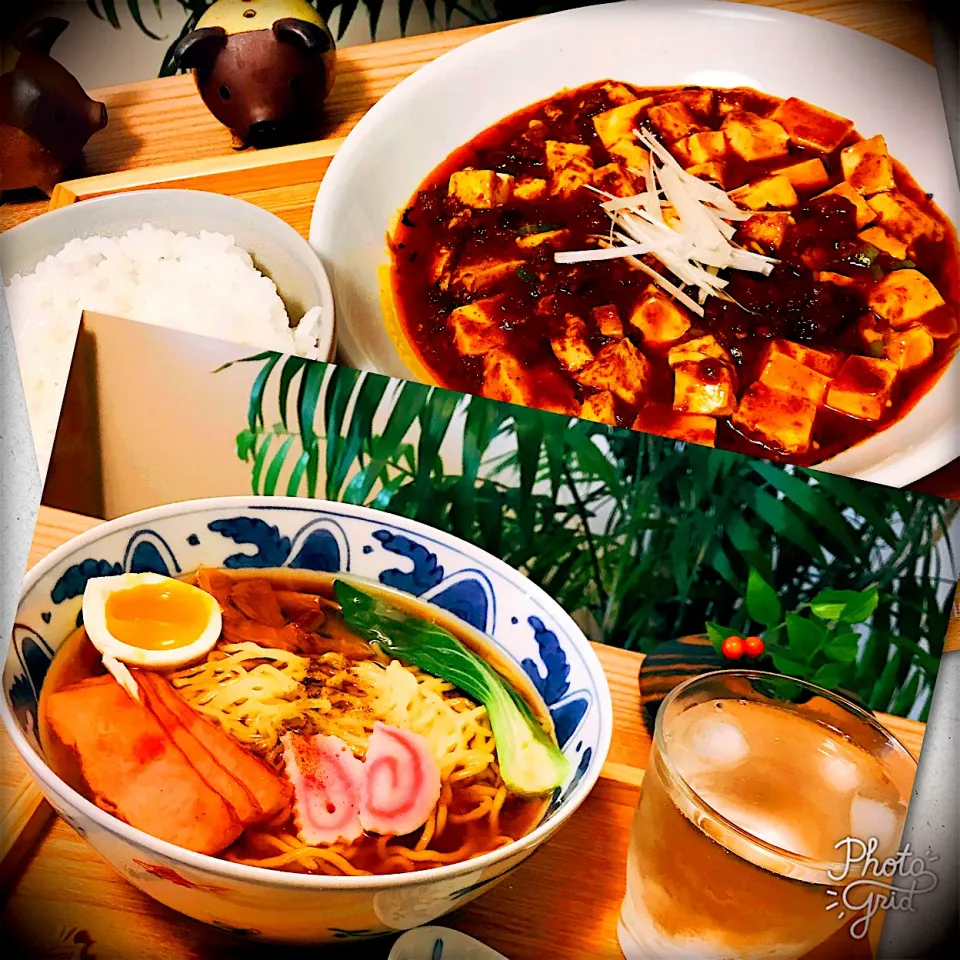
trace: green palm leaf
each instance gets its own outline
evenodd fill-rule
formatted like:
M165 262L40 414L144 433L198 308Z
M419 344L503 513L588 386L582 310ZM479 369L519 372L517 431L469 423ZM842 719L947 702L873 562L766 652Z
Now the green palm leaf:
M280 488L289 462L288 494L317 495L319 462L326 463L325 496L422 520L478 545L519 569L592 628L594 639L646 652L679 635L702 632L707 619L744 631L752 627L742 600L751 567L776 588L785 611L799 609L821 590L879 588L881 598L855 662L830 668L843 673L843 685L877 709L926 711L942 648L952 591L951 572L942 568L941 551L953 565L946 530L957 510L941 501L804 470L787 470L748 458L548 414L323 364L264 353L246 360L261 364L253 380L247 428L237 438L237 455L251 464L253 490L266 494ZM269 430L264 427L264 396L272 382L279 394L282 422ZM295 426L287 421L288 396L299 376Z

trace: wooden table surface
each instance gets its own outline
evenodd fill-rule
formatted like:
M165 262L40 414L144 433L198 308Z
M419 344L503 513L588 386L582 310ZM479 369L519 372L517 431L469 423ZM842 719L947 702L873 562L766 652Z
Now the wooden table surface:
M610 685L614 706L614 735L608 760L590 797L553 839L499 886L441 922L478 937L513 960L544 960L544 944L551 944L550 960L617 959L616 921L624 885L626 853L630 825L651 743L640 713L639 669L643 655L595 644ZM9 892L0 919L5 943L13 941L22 957L98 960L167 960L174 957L207 960L228 954L235 958L277 958L278 949L240 940L179 915L145 896L112 871L44 802L25 831L21 858L12 857L7 879ZM0 793L1 833L22 817L36 789L5 733L0 732ZM99 524L99 520L41 507L29 561L30 567L67 540ZM843 932L817 951L815 960L865 960L870 954ZM892 716L880 719L916 755L920 754L924 725ZM331 951L331 955L358 960L385 958L390 940L360 944ZM88 952L80 954L67 942L78 935L92 943ZM307 955L307 951L283 950L283 957Z

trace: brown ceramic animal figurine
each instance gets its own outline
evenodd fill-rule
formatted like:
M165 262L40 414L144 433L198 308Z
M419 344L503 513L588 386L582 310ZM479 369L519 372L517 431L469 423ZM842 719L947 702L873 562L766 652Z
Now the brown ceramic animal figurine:
M38 187L49 195L66 170L79 156L92 135L105 127L108 119L105 105L90 98L73 75L49 55L52 46L69 25L65 20L50 17L41 19L27 28L14 43L14 59L11 68L0 76L0 192Z
M199 93L211 113L234 133L241 146L267 147L307 139L313 134L325 100L333 84L335 72L335 42L325 22L305 0L218 0L200 19L195 30L185 36L175 48L174 58L179 67L194 70Z

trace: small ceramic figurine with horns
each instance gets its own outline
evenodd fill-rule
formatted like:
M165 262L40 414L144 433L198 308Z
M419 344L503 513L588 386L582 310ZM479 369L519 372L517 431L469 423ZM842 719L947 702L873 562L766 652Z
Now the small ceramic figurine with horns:
M175 49L174 58L179 67L194 70L199 93L211 113L233 132L242 145L261 147L288 143L309 137L333 84L335 72L335 41L325 22L305 0L217 0L199 20L194 30L183 37Z
M49 195L64 173L80 155L91 136L107 125L106 105L90 98L75 77L49 54L53 45L68 26L68 21L47 16L30 24L4 53L3 69L0 73L0 192L38 187Z

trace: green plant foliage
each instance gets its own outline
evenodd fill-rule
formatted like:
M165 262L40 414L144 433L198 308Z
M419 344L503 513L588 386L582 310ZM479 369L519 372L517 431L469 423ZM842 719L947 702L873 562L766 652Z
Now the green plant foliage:
M956 574L940 567L939 545L959 505L924 496L595 424L278 354L264 353L249 360L261 365L254 381L245 429L237 437L237 456L250 464L253 493L308 496L366 505L430 524L475 544L522 571L576 617L593 640L649 653L666 640L707 631L715 643L730 634L745 635L762 628L778 669L852 691L873 708L905 713L929 694L941 653ZM265 426L264 404L279 399L279 422ZM854 651L851 635L862 623L868 639Z
M744 632L751 633L756 629L764 639L765 651L758 665L776 668L780 672L832 689L853 690L871 709L886 709L904 702L908 711L912 707L920 690L930 691L935 681L940 660L915 642L887 635L876 640L867 625L884 600L888 604L897 600L894 596L883 597L875 584L863 590L831 589L821 591L784 616L777 592L752 568L748 576L745 607L749 620ZM897 660L896 677L900 683L899 693L879 682L882 670L871 655L871 665L881 669L872 677L862 668L861 651L872 650L878 644L887 650L888 660L891 642L896 651L907 647L910 656ZM706 633L719 654L723 639L740 631L709 622Z

